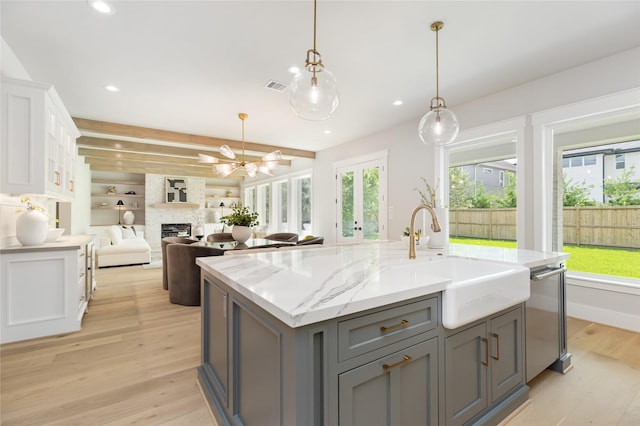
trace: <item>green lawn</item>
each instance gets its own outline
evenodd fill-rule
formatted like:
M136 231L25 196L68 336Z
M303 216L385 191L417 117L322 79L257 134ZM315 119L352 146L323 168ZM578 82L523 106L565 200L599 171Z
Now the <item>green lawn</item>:
M571 254L570 258L567 262L567 269L574 271L619 276L640 279L640 250L634 249L606 248L602 247L565 245L563 251ZM450 243L516 248L516 241L494 240L490 240L466 238L451 238Z

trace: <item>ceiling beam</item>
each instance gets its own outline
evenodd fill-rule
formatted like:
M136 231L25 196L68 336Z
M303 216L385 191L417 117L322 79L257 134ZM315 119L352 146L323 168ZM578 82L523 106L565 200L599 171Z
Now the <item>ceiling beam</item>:
M142 146L137 152L97 148L89 148L90 145L79 144L78 154L90 159L94 158L115 161L129 160L144 161L151 163L169 164L184 164L188 165L195 164L209 166L212 164L198 163L197 151L193 151L194 155L180 155L176 153L172 155L155 153L150 149L144 149L147 147L152 148L146 144L136 144ZM245 156L246 162L259 162L262 160L258 157ZM291 167L291 160L279 160L278 165ZM229 162L230 160L223 158L221 162Z
M86 162L90 165L90 169L94 171L123 172L133 173L154 174L176 176L185 176L207 178L216 178L216 176L210 168L201 168L186 167L179 165L172 167L153 167L148 165L132 162L124 162L121 164L116 164L112 161L106 162L96 161ZM225 180L242 180L243 176L236 176L232 175L225 178Z
M73 117L73 121L79 130L101 134L160 141L175 142L179 143L205 146L216 149L225 144L236 150L242 150L242 142L238 141L184 133L149 128ZM245 141L245 149L249 151L269 153L275 150L280 150L283 155L287 156L303 158L315 158L316 152L255 143Z

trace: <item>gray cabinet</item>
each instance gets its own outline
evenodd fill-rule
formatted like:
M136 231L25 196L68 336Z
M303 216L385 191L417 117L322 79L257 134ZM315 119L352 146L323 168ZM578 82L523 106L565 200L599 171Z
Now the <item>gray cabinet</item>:
M438 375L437 336L428 340L341 374L339 378L339 425L344 426L387 426L438 425Z
M463 425L497 403L519 386L524 386L523 352L524 354L523 335L522 307L512 310L471 326L445 338L445 347L446 425Z
M221 402L226 406L228 405L229 365L229 361L228 311L228 293L221 287L206 280L202 290L202 304L208 308L203 310L202 321L202 364L211 386Z
M208 272L202 271L202 364L198 369L198 379L218 424L243 425L341 425L459 425L471 422L497 423L528 398L523 371L522 310L520 306L477 321L462 329L448 330L441 325L441 294L433 294L297 328L287 326L243 295Z

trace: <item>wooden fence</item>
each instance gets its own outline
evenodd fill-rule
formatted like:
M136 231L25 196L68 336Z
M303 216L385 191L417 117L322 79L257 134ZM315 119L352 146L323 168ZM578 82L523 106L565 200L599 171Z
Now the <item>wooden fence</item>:
M614 207L565 207L563 214L563 241L567 244L634 248L640 248L640 206L618 206ZM516 209L450 209L449 216L450 236L490 239L516 240Z

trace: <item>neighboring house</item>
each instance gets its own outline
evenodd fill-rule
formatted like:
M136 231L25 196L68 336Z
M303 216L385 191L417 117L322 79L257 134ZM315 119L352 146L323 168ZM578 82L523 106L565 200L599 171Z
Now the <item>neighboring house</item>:
M496 161L467 165L461 166L462 171L469 176L471 181L475 181L478 184L482 184L488 193L502 195L504 187L509 184L509 179L508 172L516 176L516 165L512 162L504 160Z
M619 178L624 171L634 166L634 174L631 179L640 180L640 140L620 143L604 145L595 147L576 149L563 152L563 171L566 177L572 179L574 183L585 183L590 189L590 198L597 202L606 202L603 189L607 180Z

